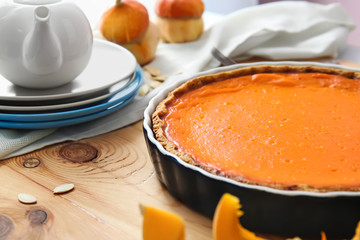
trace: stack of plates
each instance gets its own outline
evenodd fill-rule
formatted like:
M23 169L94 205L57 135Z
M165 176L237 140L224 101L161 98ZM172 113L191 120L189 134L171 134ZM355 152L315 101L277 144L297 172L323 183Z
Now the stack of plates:
M123 107L135 97L143 81L142 69L137 65L136 60L130 52L123 48L115 44L102 40L95 40L94 42L92 55L88 65L84 71L74 80L70 83L57 88L47 89L29 89L16 86L11 83L0 75L0 121L0 127L7 128L30 129L38 129L67 126L80 123L98 118L111 113Z

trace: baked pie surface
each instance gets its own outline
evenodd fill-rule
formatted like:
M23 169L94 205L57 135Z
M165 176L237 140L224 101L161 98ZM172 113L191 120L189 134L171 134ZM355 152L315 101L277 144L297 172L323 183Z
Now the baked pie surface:
M304 190L321 192L326 191L357 191L360 187L360 145L360 86L358 73L344 70L309 66L263 66L242 68L232 71L198 77L187 82L173 91L157 107L153 115L153 128L156 137L166 150L179 156L182 160L215 174L228 177L240 182L282 189Z

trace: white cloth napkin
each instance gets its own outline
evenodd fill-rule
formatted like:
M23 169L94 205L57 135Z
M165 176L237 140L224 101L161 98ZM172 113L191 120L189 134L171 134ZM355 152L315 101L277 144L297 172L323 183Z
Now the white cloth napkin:
M156 59L152 64L158 66L164 73L171 75L177 72L193 73L216 66L218 62L211 56L211 47L216 47L227 56L247 59L252 56L257 56L275 60L292 59L301 59L328 56L335 57L345 46L347 34L354 28L354 24L345 10L339 3L324 5L301 1L281 1L242 9L227 16L206 31L198 41L184 44L161 44L158 49Z
M159 44L155 60L151 64L160 69L164 75L170 76L164 85L174 81L178 78L215 67L220 64L211 55L211 48L216 47L227 56L239 58L248 58L252 56L258 56L276 60L299 59L329 56L335 57L346 45L346 36L354 27L352 20L340 4L323 5L300 1L281 1L242 9L224 17L204 32L200 39L194 42L179 44L169 44L163 43ZM58 129L30 130L0 129L0 160L32 151L48 145L69 140L77 140L105 133L125 126L142 119L144 110L151 98L158 92L159 88L151 91L145 98L138 96L127 106L109 115L96 120L74 126L63 127ZM181 71L182 75L174 75Z

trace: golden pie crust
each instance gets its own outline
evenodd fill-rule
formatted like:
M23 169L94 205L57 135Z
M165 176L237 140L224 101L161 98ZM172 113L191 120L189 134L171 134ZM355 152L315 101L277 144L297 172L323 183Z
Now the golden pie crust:
M277 189L286 190L300 190L316 192L341 191L358 191L360 186L341 187L337 186L327 186L325 187L313 186L306 184L300 184L284 185L280 183L264 182L260 182L245 178L237 175L227 174L212 167L195 160L188 154L178 150L178 147L175 143L168 139L164 130L166 124L163 119L168 112L168 106L175 100L184 94L208 84L248 75L252 75L262 73L321 73L340 76L351 79L360 79L360 74L359 73L347 70L332 68L313 66L295 66L283 65L279 66L273 65L266 65L264 66L255 66L242 68L226 72L222 72L198 77L190 80L174 90L170 92L164 100L158 104L155 111L152 116L153 129L156 138L166 150L174 154L187 163L197 166L213 174L229 178L242 183L265 186Z

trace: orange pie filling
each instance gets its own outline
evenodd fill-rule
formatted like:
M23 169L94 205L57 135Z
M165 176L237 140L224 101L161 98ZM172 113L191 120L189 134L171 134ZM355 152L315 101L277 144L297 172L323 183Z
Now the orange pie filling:
M291 186L308 186L316 188L360 188L360 81L340 76L320 73L258 73L210 83L183 93L166 104L167 113L162 116L164 133L167 139L175 144L177 151L184 152L192 158L195 164L238 180L263 185L278 185L282 188L291 188Z

